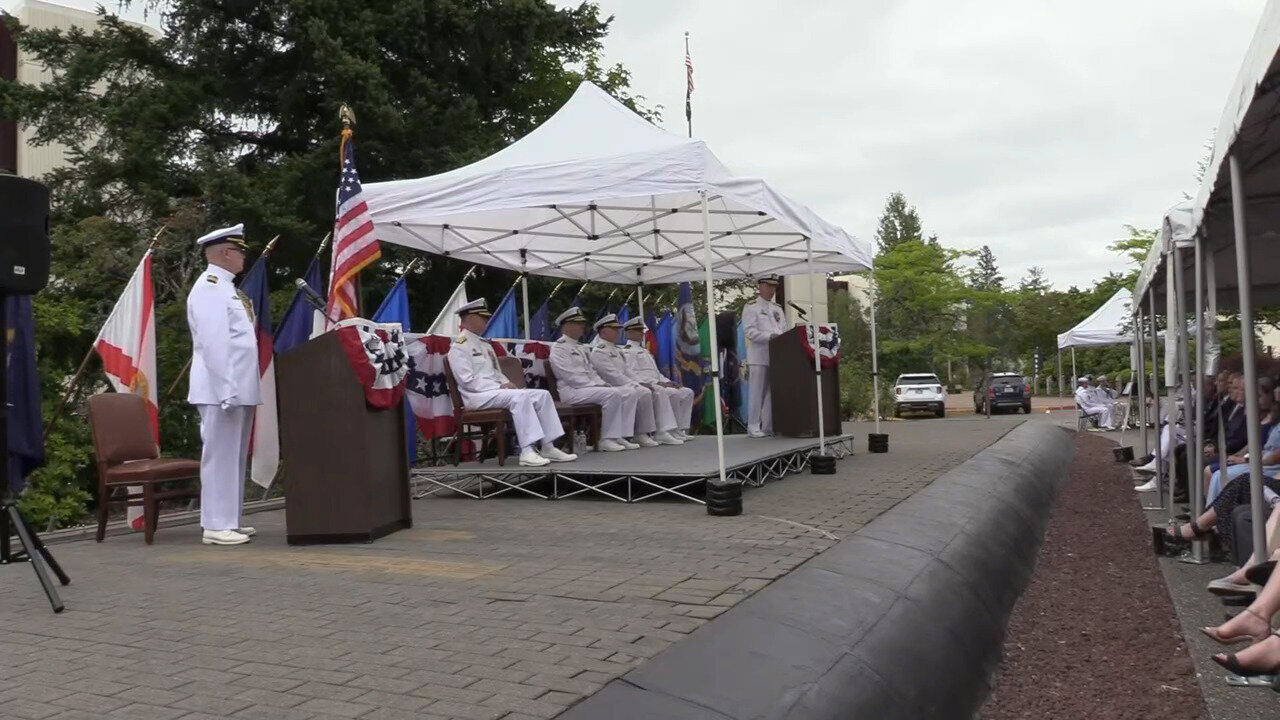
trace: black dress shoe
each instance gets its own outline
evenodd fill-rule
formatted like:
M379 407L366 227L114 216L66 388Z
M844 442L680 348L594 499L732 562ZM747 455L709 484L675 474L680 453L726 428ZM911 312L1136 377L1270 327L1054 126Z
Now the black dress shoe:
M1154 458L1154 454L1149 454L1141 458L1130 461L1129 464L1134 467L1141 467L1151 462Z

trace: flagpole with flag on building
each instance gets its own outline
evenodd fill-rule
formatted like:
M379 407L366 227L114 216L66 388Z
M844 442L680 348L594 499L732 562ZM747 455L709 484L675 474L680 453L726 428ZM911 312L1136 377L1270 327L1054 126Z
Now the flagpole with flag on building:
M353 130L356 123L354 113L344 104L339 111L343 126L340 147L340 176L337 195L329 291L326 313L327 317L343 319L360 316L359 272L380 258L380 245L374 233L374 225L364 198L355 160Z

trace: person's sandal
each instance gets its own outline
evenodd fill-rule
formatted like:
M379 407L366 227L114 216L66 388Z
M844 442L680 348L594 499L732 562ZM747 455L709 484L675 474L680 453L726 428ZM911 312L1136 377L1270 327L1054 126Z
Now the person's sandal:
M1262 586L1266 584L1273 572L1277 562L1276 560L1272 559L1248 568L1245 573L1246 577L1251 583Z
M1209 638L1222 645L1232 645L1244 642L1262 642L1271 632L1270 622L1251 609L1247 608L1242 612L1252 616L1263 623L1267 629L1260 634L1242 634L1230 636L1224 636L1219 632L1217 627L1201 627L1200 631Z
M1236 654L1217 653L1210 657L1213 661L1233 674L1244 678L1271 675L1275 675L1280 671L1280 667L1272 667L1264 669L1247 668L1240 663ZM1280 635L1280 631L1271 631L1267 634Z

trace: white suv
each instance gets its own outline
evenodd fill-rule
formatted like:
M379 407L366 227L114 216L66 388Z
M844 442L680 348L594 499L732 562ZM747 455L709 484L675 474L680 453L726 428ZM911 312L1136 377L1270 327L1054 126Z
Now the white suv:
M895 416L901 417L903 412L909 410L922 410L931 411L939 418L945 417L945 403L946 393L936 374L913 373L900 375L895 382L894 393L896 403Z

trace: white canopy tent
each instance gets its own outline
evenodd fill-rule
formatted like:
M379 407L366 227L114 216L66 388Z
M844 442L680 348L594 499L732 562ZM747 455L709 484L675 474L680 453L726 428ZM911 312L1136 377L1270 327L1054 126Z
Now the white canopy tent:
M380 240L519 273L642 286L700 280L706 285L709 315L715 309L713 278L754 278L768 273L859 272L872 268L872 249L758 179L731 173L702 141L679 137L656 127L589 82L583 84L560 110L528 135L485 159L437 176L364 185L364 193ZM720 407L718 356L713 351L711 361L715 406ZM716 412L721 482L725 481L722 428ZM715 323L710 321L712 347L716 346ZM528 329L528 301L525 291L525 324Z
M1061 349L1071 348L1072 377L1074 381L1077 376L1075 347L1092 347L1134 343L1134 335L1132 319L1132 294L1128 289L1122 288L1086 318L1072 328L1058 335L1059 367L1061 367ZM1138 362L1131 357L1132 364Z
M1250 337L1254 331L1253 303L1280 304L1280 263L1276 263L1280 219L1280 2L1269 0L1218 122L1213 151L1197 196L1166 217L1164 241L1152 250L1134 291L1141 297L1145 293L1154 317L1158 296L1165 295L1167 316L1186 318L1186 307L1194 301L1193 315L1204 315L1206 322L1196 324L1196 391L1216 366L1201 352L1217 350L1211 334L1220 307L1238 309L1243 336ZM1266 556L1258 393L1246 392L1246 399L1255 556L1259 561ZM1184 323L1176 322L1177 352L1172 364L1181 369L1185 403L1190 407L1191 383L1186 333L1181 331ZM1242 350L1246 387L1257 388L1255 346L1245 341ZM1196 442L1192 443L1193 466L1199 464L1204 424L1189 413L1196 430ZM1193 476L1193 493L1199 496L1199 473ZM1175 381L1166 362L1166 387ZM1194 273L1191 287L1182 279L1187 272ZM1194 497L1193 512L1199 513L1201 497ZM1197 542L1196 555L1200 557L1202 546Z

